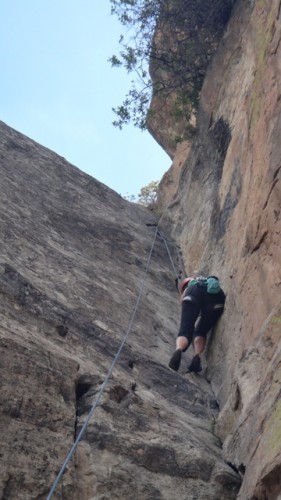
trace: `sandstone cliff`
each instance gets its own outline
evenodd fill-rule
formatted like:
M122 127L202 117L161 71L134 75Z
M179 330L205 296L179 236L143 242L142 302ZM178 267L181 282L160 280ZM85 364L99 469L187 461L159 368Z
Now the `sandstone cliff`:
M194 270L219 273L227 295L226 310L208 345L203 375L184 374L189 352L178 374L167 367L177 331L180 309L174 282L174 272L164 241L158 235L153 246L157 219L143 207L127 202L111 190L78 170L56 154L0 123L1 215L0 303L1 379L1 436L0 497L4 499L42 499L46 497L102 386L126 332L131 325L130 333L95 412L53 496L69 500L112 499L170 500L174 498L193 500L277 500L281 496L280 339L281 320L280 173L280 70L281 2L265 0L247 1L238 0L224 36L205 79L197 121L197 132L192 144L182 144L175 153L172 169L163 179L160 201L166 206L159 226L177 270L184 264L186 274Z
M161 184L160 202L170 200L169 208L165 213L165 225L180 245L187 273L195 270L220 274L227 293L227 309L208 351L208 378L219 402L221 411L215 429L223 441L224 457L240 471L243 479L238 499L281 499L281 448L280 389L281 367L280 349L281 317L281 190L280 186L281 86L281 1L237 1L227 29L205 79L197 121L197 132L185 161L175 153L174 163ZM174 164L178 172L173 175Z

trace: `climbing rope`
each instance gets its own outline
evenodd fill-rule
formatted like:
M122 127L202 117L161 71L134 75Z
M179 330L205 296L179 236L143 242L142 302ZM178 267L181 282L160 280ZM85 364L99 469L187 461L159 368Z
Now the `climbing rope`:
M174 273L177 279L179 278L179 274L176 271L172 257L168 246L167 241L168 241L158 229L157 231L157 235L163 240L169 257L173 270Z
M141 283L140 290L136 302L129 324L127 331L116 354L111 366L106 377L96 398L92 405L89 413L77 437L65 459L65 460L58 474L48 495L46 500L50 500L51 499L64 472L76 449L80 441L96 408L98 405L102 395L113 371L115 365L127 339L132 327L142 294L146 277L149 269L152 254L157 236L161 236L162 239L165 243L169 256L172 261L168 247L164 237L159 231L157 224L155 231L145 270L143 279ZM173 266L175 271L174 264Z

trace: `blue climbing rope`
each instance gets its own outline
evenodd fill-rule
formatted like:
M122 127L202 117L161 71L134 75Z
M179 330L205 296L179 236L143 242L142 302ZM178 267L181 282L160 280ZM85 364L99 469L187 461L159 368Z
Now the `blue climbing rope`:
M132 327L142 294L146 278L149 268L152 254L157 236L158 232L158 229L156 225L154 236L149 254L143 279L141 283L140 290L136 302L129 324L128 328L119 348L112 363L107 375L95 400L92 405L87 417L77 437L65 459L63 464L51 488L46 500L50 500L52 497L66 468L74 453L80 441L96 408L98 405L105 388L110 378L113 371L115 365L127 339Z

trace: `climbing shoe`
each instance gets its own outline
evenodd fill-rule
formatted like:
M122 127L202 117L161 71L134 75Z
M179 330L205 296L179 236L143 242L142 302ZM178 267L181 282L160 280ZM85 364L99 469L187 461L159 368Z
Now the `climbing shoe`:
M181 361L181 357L182 353L181 349L176 349L172 356L170 361L169 363L169 367L172 369L176 371L179 369Z
M202 371L202 368L200 359L199 355L195 355L192 360L189 366L188 365L188 370L189 372L193 372L197 373Z

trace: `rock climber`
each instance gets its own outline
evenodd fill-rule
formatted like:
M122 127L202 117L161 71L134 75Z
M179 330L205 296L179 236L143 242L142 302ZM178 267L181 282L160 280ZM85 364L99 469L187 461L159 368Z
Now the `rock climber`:
M169 367L176 371L180 368L182 353L186 351L191 343L193 346L193 358L187 370L191 372L198 372L202 371L200 356L204 351L206 343L206 338L209 331L216 323L222 314L224 309L225 299L225 294L220 285L219 279L215 276L210 276L206 278L202 277L195 278L192 276L184 279L180 284L179 288L181 304L181 318L179 331L176 342L176 348L169 362Z

